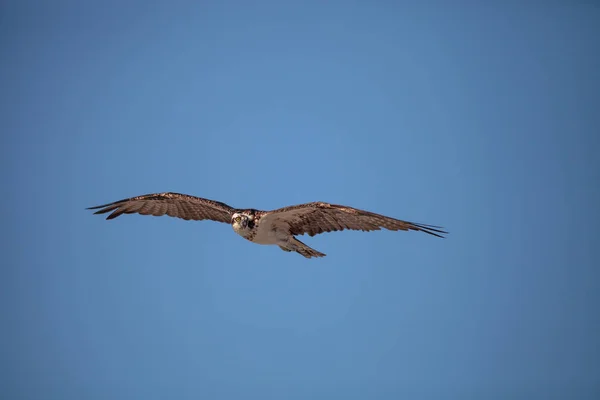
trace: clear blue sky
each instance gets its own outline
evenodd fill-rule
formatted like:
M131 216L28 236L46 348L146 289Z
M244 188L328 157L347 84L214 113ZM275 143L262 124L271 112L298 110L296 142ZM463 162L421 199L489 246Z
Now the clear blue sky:
M401 399L467 399L598 398L600 391L600 244L598 232L600 193L600 7L591 5L476 7L406 7L387 2L162 2L12 2L0 5L0 107L3 228L0 285L0 397L7 399ZM345 204L408 220L445 226L451 233L445 240L414 232L343 232L300 238L328 256L313 260L241 239L225 224L128 215L109 222L83 208L139 194L174 191L220 200L235 207L269 209L316 200Z

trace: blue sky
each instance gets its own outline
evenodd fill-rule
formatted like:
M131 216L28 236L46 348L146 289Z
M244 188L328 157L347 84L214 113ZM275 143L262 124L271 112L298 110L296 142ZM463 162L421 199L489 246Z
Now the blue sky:
M3 240L4 261L0 278L0 397L9 399L250 399L545 398L596 398L600 392L600 245L595 228L599 221L600 9L592 5L477 7L408 7L386 2L130 2L119 3L63 2L2 2L0 16ZM127 197L167 190L220 200L235 207L268 209L317 200L350 205L407 220L445 226L451 233L445 240L414 232L343 232L300 238L328 257L310 260L274 247L253 245L239 237L225 224L128 215L109 222L83 209Z

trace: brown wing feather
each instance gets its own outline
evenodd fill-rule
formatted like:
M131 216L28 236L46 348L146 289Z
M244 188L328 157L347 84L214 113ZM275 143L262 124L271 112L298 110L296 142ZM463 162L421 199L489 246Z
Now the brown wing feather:
M148 215L159 216L166 215L187 220L210 220L227 223L231 223L231 217L236 210L225 203L188 195L170 192L164 193L149 194L121 200L111 203L93 207L87 209L100 209L93 214L103 214L113 211L106 219L112 219L124 214L138 213L142 215Z
M411 230L424 232L434 236L443 238L442 234L448 234L441 227L404 221L351 207L320 202L309 203L282 208L267 212L263 217L262 223L267 222L273 224L280 229L288 229L292 235L299 235L306 234L312 236L326 232L347 230L375 231L383 228L394 231L402 230L406 231Z

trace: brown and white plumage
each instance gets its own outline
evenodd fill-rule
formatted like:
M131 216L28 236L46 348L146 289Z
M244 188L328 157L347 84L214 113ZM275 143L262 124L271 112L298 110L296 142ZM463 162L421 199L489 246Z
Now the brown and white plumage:
M375 231L383 228L393 231L402 230L406 231L410 230L421 231L439 237L447 232L440 230L440 227L409 222L346 206L319 202L314 202L286 207L264 213L263 219L279 226L288 228L291 235L301 235L306 233L310 236L326 232L347 230Z
M264 211L252 209L235 209L224 203L216 201L178 193L167 192L138 196L99 206L88 209L99 209L95 214L111 213L106 219L112 219L124 214L135 213L158 216L167 215L188 220L210 220L232 224L234 231L246 239L259 244L278 245L283 251L294 251L308 258L326 256L297 240L294 236L306 234L310 236L326 232L349 230L371 231L385 229L394 231L403 230L421 231L437 237L447 233L436 226L413 223L346 206L319 202L315 202L286 207L270 211Z
M227 223L231 223L231 218L234 209L226 204L220 202L202 198L178 193L167 192L163 193L150 194L133 197L102 205L88 208L89 209L101 209L93 214L102 214L113 211L106 219L113 219L123 214L127 214L138 213L142 215L148 215L159 216L166 215L187 220L210 220Z

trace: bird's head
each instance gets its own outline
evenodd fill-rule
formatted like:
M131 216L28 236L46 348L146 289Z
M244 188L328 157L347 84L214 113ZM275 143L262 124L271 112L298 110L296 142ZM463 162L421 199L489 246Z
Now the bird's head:
M234 213L232 217L232 227L237 231L242 230L246 230L251 224L253 217L247 214L243 213Z

